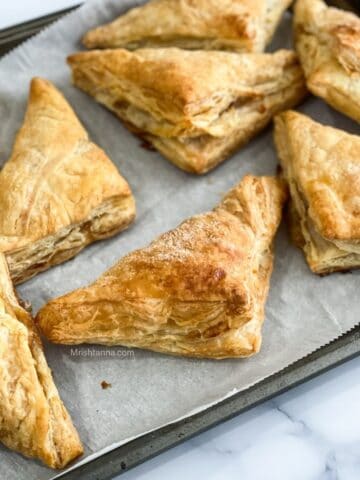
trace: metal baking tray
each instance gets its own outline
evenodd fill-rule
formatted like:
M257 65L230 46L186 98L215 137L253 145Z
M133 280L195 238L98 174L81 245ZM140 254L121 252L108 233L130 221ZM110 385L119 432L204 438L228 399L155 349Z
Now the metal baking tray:
M197 414L140 437L64 474L57 478L65 480L109 480L118 475L184 441L241 413L265 401L315 377L359 355L360 351L360 326L312 354L250 388L235 395ZM38 32L43 28L80 5L8 28L0 30L0 57L15 47L20 43ZM360 10L360 0L340 0L328 2L359 12Z

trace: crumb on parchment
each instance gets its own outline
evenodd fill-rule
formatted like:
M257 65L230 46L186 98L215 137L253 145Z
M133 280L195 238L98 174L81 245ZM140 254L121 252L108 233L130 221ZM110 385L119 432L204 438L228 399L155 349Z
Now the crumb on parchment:
M104 380L103 380L100 385L101 385L102 389L104 389L104 390L109 388L112 387L112 384L107 382Z

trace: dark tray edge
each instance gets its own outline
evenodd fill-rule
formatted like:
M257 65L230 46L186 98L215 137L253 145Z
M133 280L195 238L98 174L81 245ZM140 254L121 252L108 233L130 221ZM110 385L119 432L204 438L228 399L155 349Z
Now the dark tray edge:
M199 413L140 437L105 454L91 461L57 477L63 480L108 480L179 444L207 430L244 412L321 374L354 358L360 354L360 327L356 328L334 341L295 363L244 391L240 392L217 404Z
M76 5L41 17L36 19L21 23L17 25L2 29L0 29L0 60L3 55L9 52L21 43L40 32L44 28L48 26L65 15L80 7L81 3Z

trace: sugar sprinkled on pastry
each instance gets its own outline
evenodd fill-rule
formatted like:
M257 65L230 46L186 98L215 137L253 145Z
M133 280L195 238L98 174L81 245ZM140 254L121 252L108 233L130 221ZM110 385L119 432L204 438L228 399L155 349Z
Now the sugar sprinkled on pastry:
M288 182L291 196L290 216L292 236L296 244L303 248L310 267L315 273L324 274L360 267L360 137L332 127L322 125L299 113L289 110L275 117L275 141L284 176Z
M213 211L190 218L173 230L162 235L147 247L128 254L90 286L83 288L51 301L41 309L37 317L37 322L44 335L52 342L68 344L93 343L143 348L170 354L211 358L246 357L258 352L261 342L261 329L264 318L264 307L268 292L273 263L273 240L281 218L283 205L287 195L285 184L276 177L262 177L246 176L236 187L231 190Z

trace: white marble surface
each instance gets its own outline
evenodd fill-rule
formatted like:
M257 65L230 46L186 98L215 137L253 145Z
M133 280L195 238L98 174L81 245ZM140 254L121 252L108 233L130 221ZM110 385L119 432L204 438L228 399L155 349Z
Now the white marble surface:
M360 480L360 474L360 358L349 362L295 389L245 413L167 452L119 477L125 480L184 480L195 480L203 478L210 480L236 479L247 480ZM14 0L10 2L0 1L0 28L2 28L76 4L78 0L54 0L47 2L40 0Z
M208 480L238 479L245 480L360 480L360 415L359 411L360 393L360 358L357 358L313 380L271 400L141 465L118 478L126 480L184 480L192 480L204 478Z

